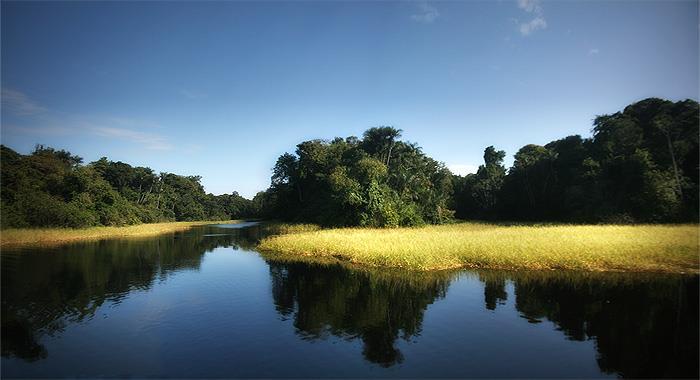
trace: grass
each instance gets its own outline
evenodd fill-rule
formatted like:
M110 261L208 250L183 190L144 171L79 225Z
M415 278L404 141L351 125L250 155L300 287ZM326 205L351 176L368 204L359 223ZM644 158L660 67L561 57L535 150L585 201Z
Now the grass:
M266 222L263 226L268 234L278 235L298 233L309 232L321 230L321 226L314 224L292 224L276 222Z
M196 222L176 222L154 223L117 227L92 227L79 229L57 228L44 228L8 229L0 231L0 248L4 248L43 245L53 245L82 240L96 240L108 238L135 237L144 237L184 230L198 225L239 222L237 221L198 221Z
M263 253L291 257L296 256L308 259L337 260L359 265L400 268L415 270L439 270L461 268L481 268L515 270L525 269L538 270L627 271L645 272L699 273L698 225L568 225L508 226L478 223L460 223L458 224L412 228L383 229L349 228L300 232L268 237L260 243L259 248Z

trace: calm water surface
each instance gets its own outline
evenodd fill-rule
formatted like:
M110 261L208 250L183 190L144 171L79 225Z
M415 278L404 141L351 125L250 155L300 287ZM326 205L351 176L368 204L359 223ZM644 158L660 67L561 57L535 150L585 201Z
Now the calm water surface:
M470 271L427 274L349 269L342 266L283 262L261 256L253 248L265 229L253 224L208 226L144 240L112 240L74 244L55 248L6 250L2 254L2 377L128 376L139 377L658 377L698 377L698 277L663 275L482 272Z

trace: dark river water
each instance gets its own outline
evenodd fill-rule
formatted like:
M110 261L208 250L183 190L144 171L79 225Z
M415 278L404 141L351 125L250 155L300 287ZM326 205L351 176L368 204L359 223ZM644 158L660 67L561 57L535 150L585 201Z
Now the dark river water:
M6 250L2 251L2 377L500 377L698 377L698 277L653 274L603 274L473 271L425 273L354 269L339 265L285 262L259 254L253 249L266 228L250 224L197 227L189 231L140 240L109 240L38 249Z

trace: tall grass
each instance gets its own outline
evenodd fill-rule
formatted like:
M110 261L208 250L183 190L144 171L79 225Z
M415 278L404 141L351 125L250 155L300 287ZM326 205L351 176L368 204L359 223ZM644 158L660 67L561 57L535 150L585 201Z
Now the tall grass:
M106 238L125 237L143 237L184 230L194 226L207 224L226 223L232 223L238 221L198 221L196 222L172 222L144 224L120 227L93 227L78 229L59 228L13 229L0 230L0 248L5 248L32 245L53 245L71 241L84 240L97 240Z
M294 224L274 222L266 222L263 226L268 234L278 235L287 234L307 232L317 231L321 229L320 225L312 224Z
M437 270L457 268L525 269L546 270L557 269L595 271L643 271L689 273L699 273L698 242L698 225L574 225L508 226L477 223L461 223L459 224L414 228L382 229L345 228L295 233L269 237L263 240L259 247L262 251L278 255L332 258L356 264L378 267L392 267L416 270Z

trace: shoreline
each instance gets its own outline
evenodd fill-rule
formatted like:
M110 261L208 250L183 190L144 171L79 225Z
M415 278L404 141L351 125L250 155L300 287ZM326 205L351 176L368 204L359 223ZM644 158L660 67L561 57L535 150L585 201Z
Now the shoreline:
M63 228L28 228L0 230L0 249L19 248L33 246L48 246L80 241L98 240L112 238L133 238L154 236L167 233L185 230L192 227L210 224L239 223L245 220L227 220L225 221L206 221L149 223L118 227L108 226L90 227L77 229Z

